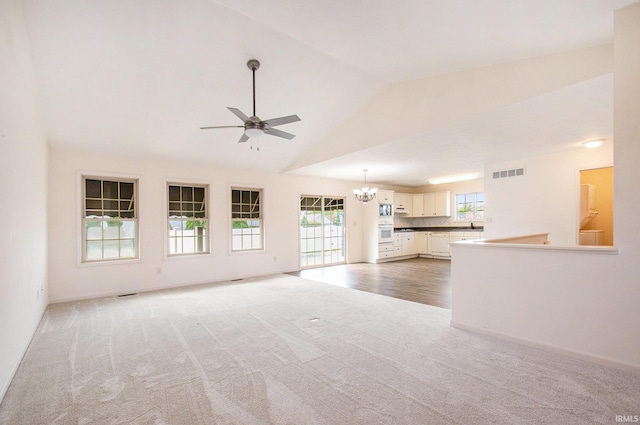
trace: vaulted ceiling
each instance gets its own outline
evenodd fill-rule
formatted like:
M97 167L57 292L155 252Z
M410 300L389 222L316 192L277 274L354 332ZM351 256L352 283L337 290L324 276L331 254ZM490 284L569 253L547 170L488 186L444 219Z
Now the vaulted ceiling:
M447 0L322 0L60 0L24 0L24 14L31 45L38 101L49 143L53 148L201 162L216 167L238 167L345 179L359 180L365 167L371 182L416 186L424 185L428 178L464 172L481 172L485 163L575 148L590 137L612 138L612 61L613 11L636 0ZM252 79L245 62L256 57L262 64L256 75L256 113L262 120L296 113L303 121L278 127L297 136L291 141L264 135L256 142L237 144L243 129L199 130L200 126L242 124L226 107L235 107L250 115L252 107Z

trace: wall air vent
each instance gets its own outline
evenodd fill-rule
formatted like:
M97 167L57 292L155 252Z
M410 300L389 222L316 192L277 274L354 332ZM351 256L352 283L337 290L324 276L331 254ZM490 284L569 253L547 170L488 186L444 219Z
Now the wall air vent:
M519 168L515 169L505 170L493 172L493 179L504 178L509 177L524 176L524 168Z

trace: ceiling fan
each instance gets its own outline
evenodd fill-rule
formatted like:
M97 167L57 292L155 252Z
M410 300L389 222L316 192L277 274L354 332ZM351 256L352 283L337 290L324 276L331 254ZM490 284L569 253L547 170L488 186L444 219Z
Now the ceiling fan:
M284 138L289 140L293 139L295 135L273 128L277 126L294 122L301 120L297 115L293 115L266 120L262 120L256 116L255 107L255 71L260 67L260 63L257 59L252 59L247 62L247 67L252 71L253 77L253 115L249 117L237 108L227 107L230 111L244 122L244 125L230 126L216 126L200 127L200 129L235 128L244 128L244 133L237 143L243 143L249 140L250 137L259 137L262 133Z

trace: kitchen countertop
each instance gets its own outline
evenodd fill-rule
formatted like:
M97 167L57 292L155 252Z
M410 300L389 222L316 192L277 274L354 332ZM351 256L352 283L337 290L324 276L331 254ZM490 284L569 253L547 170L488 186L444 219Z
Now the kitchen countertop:
M398 228L394 228L394 233L411 232L421 232L425 231L440 232L460 232L464 231L469 232L483 232L483 226L476 226L472 229L471 227L466 226L462 226L456 227L452 226L450 227L426 227L404 228L406 227Z

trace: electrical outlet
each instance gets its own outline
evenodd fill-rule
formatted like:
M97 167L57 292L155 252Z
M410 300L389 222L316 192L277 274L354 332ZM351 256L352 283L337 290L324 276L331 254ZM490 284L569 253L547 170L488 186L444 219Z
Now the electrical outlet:
M156 269L156 273L159 274L163 273L162 272L162 268L161 267L157 267Z
M274 262L277 262L277 256L274 256L273 259Z

